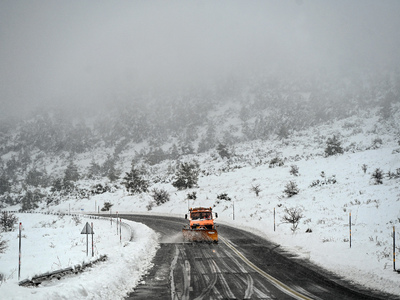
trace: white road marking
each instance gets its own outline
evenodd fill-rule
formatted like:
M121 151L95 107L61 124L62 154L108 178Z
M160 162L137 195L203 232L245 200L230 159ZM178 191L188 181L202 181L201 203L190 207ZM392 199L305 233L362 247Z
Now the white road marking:
M288 286L272 276L265 272L255 265L250 261L238 250L234 247L230 241L220 236L219 238L233 251L250 267L261 275L265 278L273 285L280 290L286 294L296 299L301 300L311 300L311 299L304 295L294 290Z

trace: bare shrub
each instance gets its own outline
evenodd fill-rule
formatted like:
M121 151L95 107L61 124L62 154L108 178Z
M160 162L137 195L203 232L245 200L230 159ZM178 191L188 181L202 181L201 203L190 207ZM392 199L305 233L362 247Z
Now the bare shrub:
M250 190L254 192L255 192L256 196L257 197L258 197L260 192L262 191L260 187L260 184L256 184L258 185L252 185L251 189Z
M294 232L297 230L298 225L300 221L304 216L302 214L302 209L298 207L295 207L291 208L284 208L284 213L285 213L282 218L282 222L284 223L288 223L292 225L291 229L293 233Z
M291 165L290 174L295 176L299 176L299 169L297 165Z
M72 218L73 222L74 221L76 226L82 223L82 221L79 215L73 215Z
M149 201L147 205L146 204L146 208L148 211L152 210L153 206L154 206L154 202L153 201Z
M387 176L390 179L396 179L400 178L400 168L398 168L397 167L396 172L394 172L388 171Z
M368 165L364 164L362 165L362 169L364 173L365 174L367 170L367 166Z

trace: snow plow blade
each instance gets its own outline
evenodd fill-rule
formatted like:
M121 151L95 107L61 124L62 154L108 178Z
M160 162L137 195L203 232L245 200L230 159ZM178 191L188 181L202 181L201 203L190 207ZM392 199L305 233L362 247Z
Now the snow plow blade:
M193 242L201 242L218 243L218 235L217 230L213 229L189 229L185 228L182 230L184 241Z

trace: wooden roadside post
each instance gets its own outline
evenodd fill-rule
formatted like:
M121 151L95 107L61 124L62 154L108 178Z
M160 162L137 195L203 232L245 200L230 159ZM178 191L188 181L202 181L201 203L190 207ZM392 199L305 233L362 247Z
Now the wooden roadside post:
M22 224L20 221L19 226L19 256L18 273L18 280L20 280L21 264L21 241L22 235L21 237L22 233Z
M349 214L349 235L350 247L351 249L352 243L352 239L351 224L351 211Z
M396 258L395 249L395 226L393 226L393 267L394 271L396 271L395 260L396 262L395 256Z

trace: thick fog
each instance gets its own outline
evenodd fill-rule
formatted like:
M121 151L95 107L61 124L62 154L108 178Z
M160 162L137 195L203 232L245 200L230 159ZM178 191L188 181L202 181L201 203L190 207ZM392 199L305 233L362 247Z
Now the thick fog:
M320 1L297 0L257 1L40 1L26 1L0 1L0 92L1 116L27 111L40 105L76 105L82 103L100 103L129 97L137 90L158 90L197 87L231 76L244 77L257 72L295 72L300 75L313 70L326 69L340 72L348 68L382 68L399 64L400 42L400 1L372 1L366 0Z

